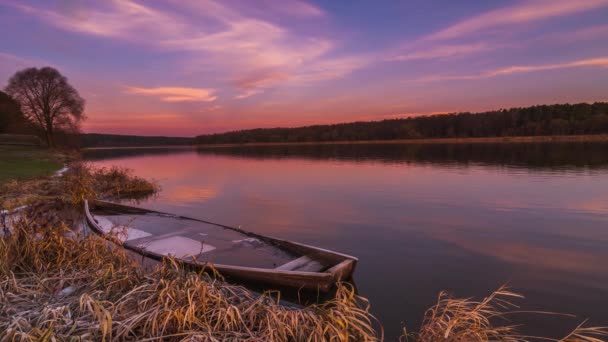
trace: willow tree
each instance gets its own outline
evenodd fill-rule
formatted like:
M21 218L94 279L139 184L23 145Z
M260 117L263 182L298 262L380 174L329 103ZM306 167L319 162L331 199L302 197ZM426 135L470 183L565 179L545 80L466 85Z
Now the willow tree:
M59 131L77 131L80 124L84 118L84 101L73 86L69 84L67 78L59 73L56 69L49 67L29 68L17 72L10 79L4 91L20 103L22 112L43 134L49 147L55 147L55 133Z

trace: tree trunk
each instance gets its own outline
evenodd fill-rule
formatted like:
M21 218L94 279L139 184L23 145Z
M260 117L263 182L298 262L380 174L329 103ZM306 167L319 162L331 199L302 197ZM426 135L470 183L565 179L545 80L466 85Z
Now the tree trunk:
M53 129L52 125L47 125L47 130L46 128L45 134L48 148L55 148L55 144L54 139Z

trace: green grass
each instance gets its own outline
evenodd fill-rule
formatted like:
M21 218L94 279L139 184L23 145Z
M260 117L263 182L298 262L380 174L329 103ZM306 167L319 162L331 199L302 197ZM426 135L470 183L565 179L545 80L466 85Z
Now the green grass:
M43 176L47 176L60 169L64 165L56 154L45 148L25 146L4 146L0 145L0 184L16 179L20 180L33 178Z

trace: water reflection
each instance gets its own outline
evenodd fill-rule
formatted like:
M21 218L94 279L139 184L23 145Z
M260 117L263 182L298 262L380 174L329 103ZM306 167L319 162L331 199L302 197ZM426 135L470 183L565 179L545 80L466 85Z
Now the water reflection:
M140 147L108 148L100 148L84 149L82 152L83 158L90 161L109 159L115 159L146 156L171 155L182 153L191 153L194 147L186 146L170 146L168 147Z
M565 312L592 318L592 323L605 325L608 321L608 269L608 153L607 144L572 143L568 144L372 145L277 146L203 149L130 149L85 151L85 157L102 165L116 164L134 169L137 175L160 180L163 191L157 197L144 203L146 207L238 226L260 233L304 242L358 256L360 260L355 276L360 292L371 300L373 311L384 323L389 341L399 333L402 321L412 329L419 323L425 309L434 302L439 290L448 290L460 296L483 296L506 282L527 296L523 309ZM575 321L559 322L534 318L528 334L539 335L571 328Z
M485 165L554 170L583 168L587 169L605 169L608 165L608 143L534 143L484 144L364 144L286 145L208 148L200 147L196 151L201 154L228 155L250 158L272 159L293 158L303 158L316 160L323 159L353 161L380 161L386 163L426 163L444 165Z

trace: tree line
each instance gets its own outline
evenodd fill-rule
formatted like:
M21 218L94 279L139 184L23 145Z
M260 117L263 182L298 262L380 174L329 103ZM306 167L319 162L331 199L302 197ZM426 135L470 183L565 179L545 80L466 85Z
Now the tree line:
M235 131L217 134L201 135L195 138L196 144L223 144L334 141L390 140L401 139L465 138L486 137L531 136L556 135L584 135L608 133L608 102L543 105L521 108L504 109L477 113L466 112L440 115L434 115L366 122L357 122L327 125L319 125L291 128L266 128Z

